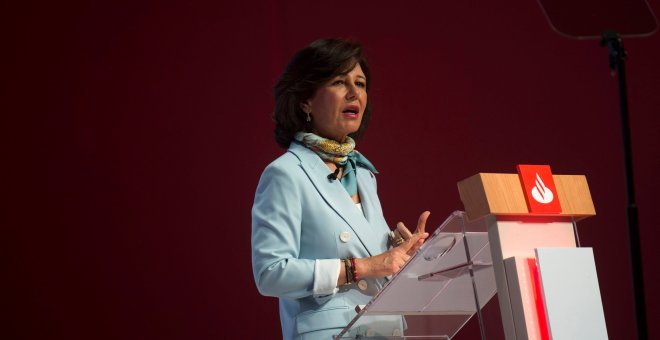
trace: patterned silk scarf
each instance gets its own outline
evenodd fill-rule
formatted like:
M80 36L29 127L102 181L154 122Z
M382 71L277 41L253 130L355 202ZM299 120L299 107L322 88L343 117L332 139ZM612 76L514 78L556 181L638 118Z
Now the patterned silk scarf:
M324 161L328 161L344 168L341 183L351 197L357 193L357 185L356 170L358 165L369 170L374 173L378 173L372 163L360 153L354 150L355 146L355 142L352 138L347 136L344 144L333 140L324 138L312 133L299 132L293 137L321 157Z

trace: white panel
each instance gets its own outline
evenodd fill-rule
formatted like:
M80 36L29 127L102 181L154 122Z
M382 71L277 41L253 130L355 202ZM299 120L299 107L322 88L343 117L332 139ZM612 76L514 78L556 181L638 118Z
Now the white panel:
M593 340L608 339L592 248L540 248L536 251L549 327L552 339L562 340L571 339L588 339Z
M528 257L535 257L534 249L540 247L576 247L572 222L531 223L530 222L510 221L497 221L498 231L500 235L501 247L504 259L517 256Z

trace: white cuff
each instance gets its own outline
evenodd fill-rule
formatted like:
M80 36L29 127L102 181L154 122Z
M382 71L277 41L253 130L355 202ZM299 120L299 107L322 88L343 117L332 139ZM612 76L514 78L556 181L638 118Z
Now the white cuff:
M338 291L337 284L340 272L341 261L338 259L324 259L315 261L314 277L313 294L316 296L332 295Z

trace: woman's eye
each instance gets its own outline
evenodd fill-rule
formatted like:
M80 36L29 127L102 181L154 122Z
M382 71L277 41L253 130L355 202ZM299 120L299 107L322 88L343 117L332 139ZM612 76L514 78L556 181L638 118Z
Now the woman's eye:
M359 88L364 88L366 87L366 83L362 82L356 82L356 86L361 87Z
M334 85L340 85L344 84L344 81L342 80L336 80L331 84Z

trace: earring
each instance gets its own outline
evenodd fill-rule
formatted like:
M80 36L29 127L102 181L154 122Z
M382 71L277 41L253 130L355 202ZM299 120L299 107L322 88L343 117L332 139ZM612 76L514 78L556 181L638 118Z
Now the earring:
M306 120L308 123L312 121L311 120L310 112L307 112L307 116Z

